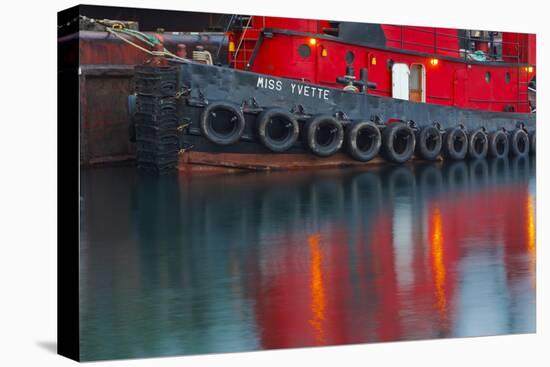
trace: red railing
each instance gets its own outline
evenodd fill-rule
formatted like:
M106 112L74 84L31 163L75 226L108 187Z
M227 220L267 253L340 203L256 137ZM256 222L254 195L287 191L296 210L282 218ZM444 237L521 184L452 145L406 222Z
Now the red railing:
M393 25L388 27L399 28L399 39L391 38L387 38L388 44L392 43L403 49L407 49L411 46L425 49L426 52L441 56L451 54L457 58L462 58L466 59L470 58L476 60L470 55L477 50L471 48L472 44L485 44L490 52L484 54L489 58L485 61L508 62L520 63L526 59L527 46L524 41L512 42L502 41L495 37L488 38L463 36L443 32L438 30L438 28L432 28L408 26L401 26ZM411 33L418 32L427 35L432 35L430 42L416 42L411 40ZM459 46L463 42L466 46L462 48L457 47L453 48L445 47L437 43L447 38L456 41ZM514 48L517 52L511 54L504 51ZM494 52L499 48L501 52ZM427 38L425 37L415 37L418 38ZM442 43L449 43L444 41Z

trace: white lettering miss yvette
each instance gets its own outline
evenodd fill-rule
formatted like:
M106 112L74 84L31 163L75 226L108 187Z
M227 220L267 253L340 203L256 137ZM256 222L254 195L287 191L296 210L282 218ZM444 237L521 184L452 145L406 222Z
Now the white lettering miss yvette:
M292 94L308 97L326 100L330 99L329 98L330 90L322 88L316 87L311 86L299 83L290 82L290 90ZM284 89L284 84L282 80L278 80L269 78L262 77L258 77L256 86L259 88L267 89L276 91L280 92Z

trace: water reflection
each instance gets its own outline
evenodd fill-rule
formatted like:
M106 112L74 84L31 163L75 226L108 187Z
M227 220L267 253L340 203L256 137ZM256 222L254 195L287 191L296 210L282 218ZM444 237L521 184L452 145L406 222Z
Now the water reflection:
M255 350L259 349L528 332L535 331L535 160L516 159L405 166L316 172L267 173L196 178L142 176L132 168L105 168L82 171L81 326L81 352L84 360Z

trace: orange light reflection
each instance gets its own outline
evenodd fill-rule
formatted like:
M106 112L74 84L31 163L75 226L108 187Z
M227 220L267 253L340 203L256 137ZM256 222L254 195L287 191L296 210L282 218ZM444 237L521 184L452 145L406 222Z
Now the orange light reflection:
M529 271L531 275L531 284L534 289L536 282L536 235L535 212L535 201L532 195L529 195L527 199L526 208L527 213L526 214L527 241L529 259Z
M445 289L445 285L446 271L444 262L443 239L443 235L442 218L440 208L436 207L431 218L431 230L430 237L431 247L432 267L434 275L437 307L443 320L447 318L447 303Z
M320 234L308 235L308 240L310 252L310 263L311 279L310 284L312 301L311 304L312 318L308 321L314 329L316 342L320 344L323 344L325 340L324 331L325 309L326 305L324 284L322 270L322 255L319 243L320 241Z

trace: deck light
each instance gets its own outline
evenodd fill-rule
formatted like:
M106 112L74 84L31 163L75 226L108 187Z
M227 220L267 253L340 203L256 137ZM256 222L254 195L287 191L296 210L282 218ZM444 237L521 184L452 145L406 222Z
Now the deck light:
M229 44L229 52L235 52L235 43L232 41L230 41Z
M375 55L371 56L371 65L375 65L377 64L377 60L375 56L373 56Z
M438 59L434 58L433 57L430 61L430 64L434 66L438 65L439 61Z
M310 38L309 41L310 45L315 46L317 41L315 38Z
M527 66L526 68L525 66L525 71L529 73L532 73L533 71L533 66Z
M321 56L324 57L328 56L328 52L326 48L323 47L321 52Z

